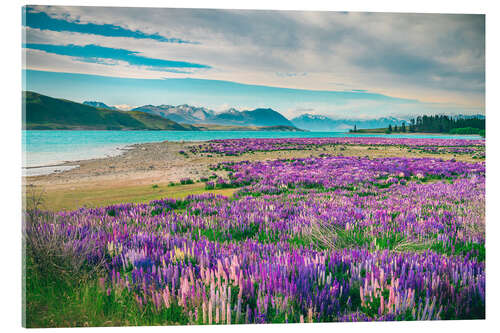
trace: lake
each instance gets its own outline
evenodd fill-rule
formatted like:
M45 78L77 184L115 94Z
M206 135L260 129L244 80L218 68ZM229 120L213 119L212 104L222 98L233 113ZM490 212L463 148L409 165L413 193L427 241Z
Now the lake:
M323 137L384 137L384 134L358 134L342 132L288 132L266 131L86 131L64 130L47 131L31 130L24 130L22 134L23 160L23 175L34 175L47 174L59 170L67 169L71 167L53 166L68 161L73 161L117 155L121 153L126 146L139 143L169 141L204 141L216 139L255 138L300 138ZM394 138L444 138L467 139L482 139L478 136L442 135L390 134Z

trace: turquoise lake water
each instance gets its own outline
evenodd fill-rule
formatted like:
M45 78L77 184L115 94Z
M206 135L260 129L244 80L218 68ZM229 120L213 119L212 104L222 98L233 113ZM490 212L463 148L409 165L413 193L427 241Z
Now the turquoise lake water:
M203 141L217 139L248 138L284 138L337 137L360 137L364 136L375 137L383 137L383 134L353 134L342 132L284 132L262 131L70 131L59 130L55 131L44 131L28 130L22 132L23 154L23 167L25 175L46 174L64 168L51 166L67 161L72 161L110 156L120 154L123 148L129 145L139 143L169 141ZM433 135L415 135L393 134L389 137L398 138L444 138L467 139L480 139L479 136Z

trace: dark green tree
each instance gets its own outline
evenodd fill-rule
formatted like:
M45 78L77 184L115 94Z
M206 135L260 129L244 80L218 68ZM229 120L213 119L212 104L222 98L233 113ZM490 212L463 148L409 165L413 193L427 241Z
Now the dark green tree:
M479 130L485 130L485 119L480 117L457 117L442 115L436 115L432 116L422 115L424 116L419 116L415 119L411 119L409 130L412 132L422 132L445 133L450 133L457 129L462 129L471 128Z

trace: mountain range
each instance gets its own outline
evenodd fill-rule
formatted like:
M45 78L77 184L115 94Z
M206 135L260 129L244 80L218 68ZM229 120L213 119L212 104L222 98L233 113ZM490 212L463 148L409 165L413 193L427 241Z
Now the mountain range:
M97 108L92 106L63 99L54 98L26 90L23 94L23 106L24 114L23 129L41 130L62 129L99 130L200 130L190 125L182 125L168 119L142 112L136 111L123 112L104 108Z
M96 108L100 108L105 109L114 110L118 111L119 109L113 106L109 106L104 103L95 101L84 101L82 104L88 105Z
M133 109L133 111L138 111L147 113L155 115L178 122L183 123L190 124L201 123L205 123L215 115L214 111L204 108L200 107L196 107L185 104L183 105L174 106L170 105L161 105L157 106L151 105L146 105L139 107Z
M26 90L23 94L23 108L24 114L23 129L36 130L52 130L59 129L82 130L178 130L191 131L222 130L245 131L300 131L278 112L270 109L258 109L251 111L242 111L232 110L218 114L205 108L199 108L186 105L175 106L162 105L158 106L148 105L136 108L130 111L121 111L115 107L111 107L101 102L87 101L80 103L51 97Z
M335 119L322 115L304 114L294 118L290 121L297 127L311 131L345 131L354 128L355 124L358 129L386 128L389 125L399 125L403 123L407 124L406 120L393 117L384 117L372 119Z
M314 131L330 131L334 132L347 131L355 126L359 129L377 129L395 125L408 124L407 120L389 116L372 119L342 119L312 114L303 114L290 120L271 108L260 108L240 111L232 108L222 112L216 112L204 107L197 107L186 104L176 106L163 104L159 105L146 105L134 108L130 111L124 111L97 101L86 101L79 103L67 100L54 98L28 91L23 93L23 103L26 119L23 126L28 129L92 129L159 130L264 130L297 131L303 130ZM457 118L480 118L484 119L484 115L456 115Z
M196 107L185 104L176 106L168 105L161 105L157 106L151 105L145 105L132 110L139 111L163 117L180 123L193 124L210 124L240 126L294 126L292 123L278 112L269 108L260 108L252 110L248 110L240 111L233 108L223 112L217 113L209 109L201 107Z
M395 126L408 121L392 117L385 117L373 119L336 119L321 115L305 114L289 120L275 110L268 108L262 108L240 111L234 108L218 113L207 108L193 106L184 104L182 105L146 105L132 109L134 110L156 115L181 123L196 125L203 124L207 124L231 126L285 126L298 128L311 131L346 131L353 128L355 124L359 128L366 128L366 129L387 127L390 124Z

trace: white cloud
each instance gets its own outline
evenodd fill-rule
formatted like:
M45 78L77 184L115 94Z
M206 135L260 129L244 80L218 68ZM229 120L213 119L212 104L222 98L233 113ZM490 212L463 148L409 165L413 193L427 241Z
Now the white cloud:
M145 57L192 62L212 66L210 70L198 70L190 74L160 72L120 62L113 65L88 63L66 56L60 56L32 50L27 51L27 68L61 72L83 73L121 77L154 79L170 77L186 77L233 81L242 83L303 89L328 90L361 89L396 97L416 99L426 102L452 103L470 107L484 107L484 80L480 80L484 70L484 24L480 16L411 14L307 12L289 12L169 9L142 8L57 7L36 7L55 17L99 24L113 24L147 33L199 42L201 44L186 44L164 43L155 40L102 36L26 28L27 43L40 43L86 45L91 44L134 51ZM402 64L387 62L387 56L392 56ZM412 63L416 69L412 71Z

